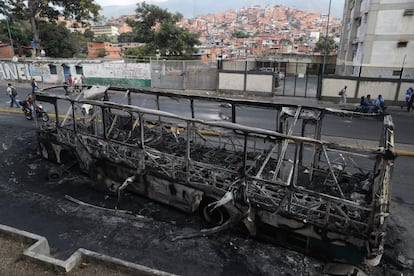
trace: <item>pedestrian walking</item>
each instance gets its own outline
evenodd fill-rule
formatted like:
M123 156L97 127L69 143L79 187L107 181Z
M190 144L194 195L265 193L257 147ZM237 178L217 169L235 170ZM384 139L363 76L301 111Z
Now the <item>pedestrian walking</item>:
M409 96L407 107L407 111L409 112L412 107L413 109L414 99L414 93L412 90L410 97Z
M32 92L33 96L38 89L38 85L35 79L36 78L32 78L31 82Z
M14 86L13 86L9 83L8 82L8 86L6 90L7 95L10 97L10 107L14 107L12 106L16 105L16 108L19 108L20 106L16 100L17 92L17 91Z
M70 73L67 79L67 82L70 87L73 85L73 81L72 76Z
M344 88L339 91L338 94L340 96L339 101L339 106L341 107L345 107L346 105L347 96L346 91L347 87L345 84Z
M410 104L411 97L412 99L413 93L414 91L412 87L409 87L406 91L406 96L405 96L407 111L409 112L411 110L412 106L412 100Z

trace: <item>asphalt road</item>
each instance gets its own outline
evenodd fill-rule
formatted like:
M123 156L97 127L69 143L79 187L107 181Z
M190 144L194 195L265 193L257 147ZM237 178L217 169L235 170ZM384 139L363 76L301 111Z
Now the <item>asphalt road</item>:
M40 159L37 152L33 122L25 120L23 114L14 114L0 113L1 148L0 179L0 223L38 234L47 237L51 246L53 255L59 258L66 258L79 247L81 247L162 270L182 275L322 275L324 262L299 253L249 238L246 233L240 230L227 231L210 237L173 241L174 236L184 233L188 233L207 226L197 215L187 215L167 207L127 193L122 197L121 208L129 210L146 218L141 218L82 207L65 199L66 195L100 206L114 208L117 198L91 189L87 179L73 171L64 182L56 183L47 182L47 171L55 165ZM414 189L411 182L414 176L412 168L413 157L399 156L395 163L392 192L393 202L385 255L380 266L365 270L370 275L410 275L413 268L397 260L402 255L406 260L414 260ZM356 131L371 127L372 122L362 123ZM409 128L409 117L401 114L401 118L407 118L404 123ZM3 92L0 98L3 106L7 100ZM20 89L20 94L30 91L26 89ZM401 137L397 131L396 137Z

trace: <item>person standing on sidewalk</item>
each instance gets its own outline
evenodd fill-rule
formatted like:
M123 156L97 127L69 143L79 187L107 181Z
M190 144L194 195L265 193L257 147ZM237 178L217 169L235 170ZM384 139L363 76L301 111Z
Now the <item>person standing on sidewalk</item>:
M33 96L38 89L38 86L36 81L35 78L32 78L31 82L32 92Z
M412 107L412 101L410 104L410 98L411 100L414 91L412 87L409 87L406 91L406 95L405 100L406 98L406 103L407 111L409 112Z
M345 85L343 89L340 90L338 94L340 97L339 102L339 106L341 107L345 107L346 105L346 99L347 95L346 92L347 86Z
M20 106L16 100L17 92L17 91L9 82L7 87L6 91L9 96L11 101L10 102L10 107L13 107L15 104L18 109Z

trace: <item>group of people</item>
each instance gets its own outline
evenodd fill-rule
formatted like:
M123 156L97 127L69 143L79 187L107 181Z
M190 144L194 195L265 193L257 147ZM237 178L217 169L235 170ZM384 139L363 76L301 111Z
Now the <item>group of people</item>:
M386 108L384 99L380 93L377 98L373 99L372 99L370 94L367 95L360 98L360 104L357 110L364 113L382 113L384 112ZM347 93L346 95L347 90L347 86L345 86L338 92L339 98L339 106L341 107L345 107L346 105ZM413 94L413 98L414 100L414 96Z
M70 91L80 91L84 83L84 79L85 79L83 75L81 77L72 79L72 75L70 73L65 83L64 84L65 95L68 95Z
M384 99L380 93L377 98L373 99L371 99L371 95L369 94L365 97L366 96L361 96L360 103L360 111L364 113L382 113L384 112L386 108Z

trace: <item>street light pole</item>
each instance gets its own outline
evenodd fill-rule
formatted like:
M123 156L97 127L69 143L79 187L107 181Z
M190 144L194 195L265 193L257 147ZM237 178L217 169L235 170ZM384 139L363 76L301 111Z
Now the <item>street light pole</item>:
M11 46L12 50L13 56L15 55L13 43L13 41L10 28L9 23L9 17L7 16L5 20L6 20L6 22L8 33Z

